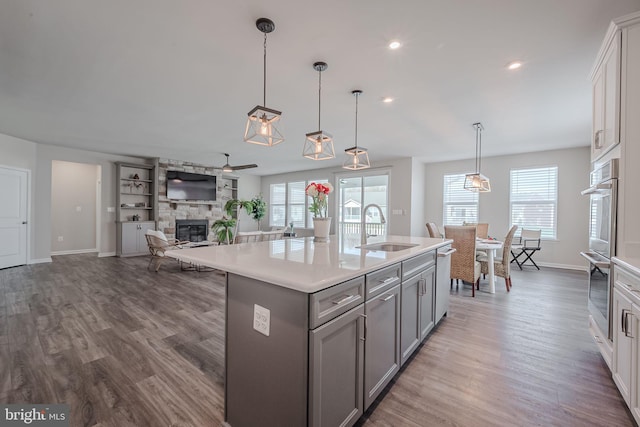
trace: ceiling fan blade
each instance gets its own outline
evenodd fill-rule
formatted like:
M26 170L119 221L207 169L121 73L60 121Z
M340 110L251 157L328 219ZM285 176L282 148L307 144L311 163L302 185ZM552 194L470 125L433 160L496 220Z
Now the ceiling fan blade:
M234 171L237 170L247 169L259 167L258 166L257 164L247 164L245 165L231 166L231 167Z

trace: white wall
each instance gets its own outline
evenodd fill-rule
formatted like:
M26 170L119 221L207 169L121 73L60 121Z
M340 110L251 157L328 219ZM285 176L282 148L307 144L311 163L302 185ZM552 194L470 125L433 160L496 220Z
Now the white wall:
M490 178L492 190L490 193L480 193L479 210L479 221L490 223L489 234L498 237L504 236L510 225L509 211L510 169L558 165L557 241L543 241L542 250L536 254L535 259L542 265L584 269L586 265L578 253L588 247L589 200L579 193L589 186L590 156L589 147L576 148L515 155L482 158L482 172ZM475 170L474 159L468 160L426 164L426 183L425 212L427 220L439 224L443 224L443 174L464 173Z
M97 251L96 220L97 185L100 178L98 165L53 160L52 165L52 195L51 204L52 208L51 223L51 250L53 254L89 252Z
M250 200L261 193L261 177L258 176L238 174L238 198L242 200ZM238 230L241 231L254 231L258 230L258 223L245 213L247 211L242 210L239 217ZM268 217L266 216L260 221L260 228L263 230L268 230ZM268 193L263 195L264 200L268 202Z

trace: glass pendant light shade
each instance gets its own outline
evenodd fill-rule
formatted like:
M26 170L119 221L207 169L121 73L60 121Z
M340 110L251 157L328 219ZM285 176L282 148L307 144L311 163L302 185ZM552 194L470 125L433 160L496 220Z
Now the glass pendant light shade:
M352 93L356 98L355 119L355 146L345 150L346 158L342 167L349 170L357 170L370 168L370 163L367 149L363 147L359 147L357 144L358 134L358 99L360 94L362 94L362 90L353 90Z
M274 146L284 141L284 138L276 126L281 117L281 112L276 110L261 106L257 106L248 113L248 118L244 137L244 141L255 144L266 146Z
M484 128L480 122L472 124L476 131L476 169L475 173L470 173L465 175L464 189L474 192L490 192L491 190L489 177L488 178L480 172L481 162L481 133Z
M263 105L254 107L248 114L247 122L244 135L244 141L251 143L270 147L278 144L284 141L284 138L276 126L279 124L282 112L266 107L266 69L267 47L267 34L271 32L275 29L275 24L269 18L259 18L256 22L256 26L264 35L263 74Z
M318 131L312 132L306 134L305 142L303 148L303 157L313 160L325 160L335 158L335 154L333 141L333 137L328 133L321 130L321 75L328 67L327 63L323 62L316 62L312 65L317 72L319 77L318 84Z

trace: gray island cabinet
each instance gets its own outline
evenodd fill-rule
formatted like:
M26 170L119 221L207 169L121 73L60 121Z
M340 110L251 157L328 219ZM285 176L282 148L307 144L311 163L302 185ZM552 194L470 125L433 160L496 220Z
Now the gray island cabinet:
M437 306L436 300L447 304L449 291L448 264L446 274L435 275L440 259L436 254L450 244L451 240L386 235L385 241L411 245L409 249L391 252L362 249L336 239L328 243L315 243L309 238L182 250L170 255L185 262L227 270L226 298L225 397L225 421L231 427L265 426L352 426L375 400L398 372L400 368L435 326L436 312L446 310ZM436 277L441 277L447 282L437 287Z

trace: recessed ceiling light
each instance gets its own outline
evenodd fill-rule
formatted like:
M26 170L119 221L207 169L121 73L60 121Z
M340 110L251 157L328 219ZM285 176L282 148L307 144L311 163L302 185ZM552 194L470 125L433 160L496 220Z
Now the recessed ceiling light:
M400 46L401 48L401 43L397 41L393 41L389 43L389 48L393 50L398 49Z
M522 66L522 62L516 61L515 61L508 64L507 67L510 70L514 70L519 68Z
M392 103L394 100L394 98L390 97L384 97L382 100L383 103Z

